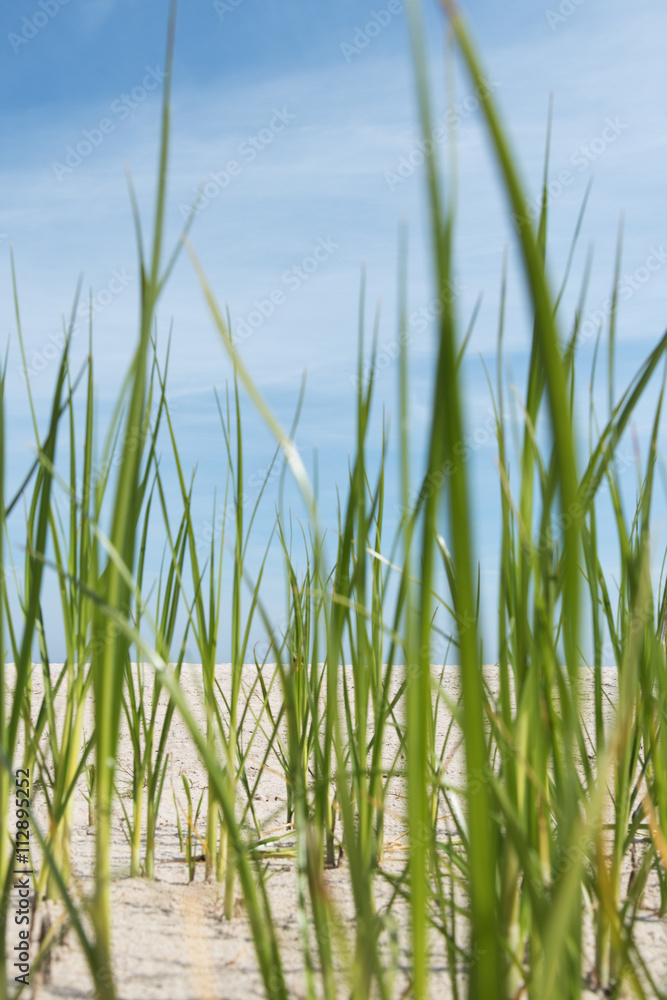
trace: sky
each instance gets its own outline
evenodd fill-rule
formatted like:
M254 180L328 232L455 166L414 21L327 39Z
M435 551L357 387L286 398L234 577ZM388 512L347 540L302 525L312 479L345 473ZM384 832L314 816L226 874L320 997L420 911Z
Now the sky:
M367 341L380 308L375 417L370 436L377 459L383 411L390 425L397 397L397 271L400 226L408 226L412 445L415 470L423 459L431 397L436 329L419 125L406 15L399 0L342 0L334 5L294 0L181 0L178 18L173 83L173 137L169 169L167 237L175 246L185 216L201 188L191 241L219 301L228 307L244 361L275 414L289 426L305 371L307 395L295 439L310 470L316 453L324 524L335 526L335 487L344 486L353 441L360 277L365 272ZM153 211L166 29L167 0L9 0L0 11L0 327L8 351L8 494L32 462L34 442L16 333L9 253L13 245L30 383L41 427L46 419L56 374L63 315L69 315L78 278L93 293L96 388L101 428L108 418L129 363L137 333L138 273L126 169L132 174L146 231ZM664 330L667 293L667 122L666 7L657 0L515 0L502 4L477 0L462 4L528 187L535 200L540 191L549 103L553 99L549 201L549 260L553 287L559 284L587 184L592 189L561 312L564 330L571 325L588 254L592 255L580 380L585 389L597 323L607 310L621 217L624 232L617 385L622 388ZM497 591L499 489L483 361L495 371L500 278L505 247L510 251L504 376L522 394L531 331L515 236L472 87L457 64L454 75L457 134L456 312L464 330L480 295L482 300L464 368L477 553L491 613ZM214 489L224 490L224 453L212 387L222 390L232 373L188 256L183 254L157 310L161 351L173 322L168 393L185 468L197 466L196 515L204 541L216 521ZM446 31L438 3L424 3L429 67L437 126L444 116ZM244 404L248 490L254 490L271 457L274 444L247 400ZM279 488L274 476L258 519L252 551L256 562L265 548ZM277 621L283 601L277 554L267 591ZM78 321L72 345L75 369L87 352L86 323ZM635 432L645 446L652 414L650 400L637 413ZM664 543L665 505L661 500L654 535L657 570ZM58 606L52 580L45 613L57 634ZM438 142L444 171L451 158L450 142ZM588 415L583 403L577 417L585 441ZM637 478L628 472L624 484L632 500ZM168 484L175 503L178 489L173 474ZM488 652L493 657L493 630L489 623Z

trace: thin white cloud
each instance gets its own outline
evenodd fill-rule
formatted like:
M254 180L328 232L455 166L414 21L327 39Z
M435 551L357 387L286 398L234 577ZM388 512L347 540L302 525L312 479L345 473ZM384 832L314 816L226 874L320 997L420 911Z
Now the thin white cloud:
M88 34L98 31L105 23L116 5L116 0L86 0L80 6L78 20L80 26L83 31Z
M418 142L411 69L398 59L377 59L370 53L355 63L288 75L258 84L176 89L170 180L169 239L175 240L182 220L178 207L191 202L195 188L236 161L241 169L200 211L191 236L221 301L229 303L234 321L246 317L256 301L284 288L283 274L306 258L318 239L331 237L340 248L258 328L242 349L261 382L273 386L295 381L305 365L315 379L333 377L350 382L345 359L355 357L357 294L361 261L368 262L370 304L383 297L383 338L395 330L395 279L398 220L407 212L411 226L411 306L416 310L432 298L423 197L423 169L417 167L393 191L387 179ZM556 92L551 161L555 175L569 168L574 181L551 201L551 235L554 281L561 273L585 184L596 174L578 265L580 272L587 241L596 238L598 259L588 298L593 311L608 295L619 212L626 208L627 268L633 273L665 228L653 207L664 180L666 143L655 122L664 114L656 81L663 72L657 28L621 6L614 17L595 23L595 38L572 22L534 44L493 49L485 57L530 186L538 194L549 90ZM98 124L118 95L110 94L107 102L66 108L55 119L16 124L21 162L0 172L3 189L13 191L12 201L0 215L0 229L14 239L26 304L26 338L36 349L67 307L80 268L95 288L102 288L115 267L137 268L123 164L129 163L147 220L152 210L159 104L158 94L150 95L59 183L51 164ZM458 142L460 202L457 236L458 261L465 290L457 304L465 321L481 289L485 296L474 344L484 350L494 345L502 245L514 239L478 113L461 122ZM174 389L211 383L210 356L218 347L189 262L184 257L161 308L164 326L174 314ZM136 329L136 285L99 316L97 340L110 394L125 368ZM647 335L656 327L667 282L667 267L625 305L619 335L636 337L633 317L641 317ZM629 121L628 129L584 172L572 167L571 158L580 145L594 142L609 115ZM525 344L528 328L517 264L512 265L507 346ZM276 109L296 116L247 162L238 149L268 128ZM421 364L432 355L432 336L415 336L412 351ZM609 70L606 53L623 51L622 73ZM563 314L571 315L577 289L574 281ZM459 101L468 93L466 81L459 81ZM7 292L7 274L0 275L2 291ZM225 372L223 355L214 371Z

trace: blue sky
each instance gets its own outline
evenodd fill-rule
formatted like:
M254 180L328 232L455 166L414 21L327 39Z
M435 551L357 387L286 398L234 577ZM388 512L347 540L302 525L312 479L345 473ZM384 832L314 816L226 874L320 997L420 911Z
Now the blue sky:
M391 416L396 398L396 273L399 223L406 218L410 232L409 283L411 326L413 444L417 466L425 441L434 355L434 330L423 177L405 13L395 3L343 0L339 3L182 0L179 13L174 78L174 135L170 168L168 236L176 240L184 211L202 182L209 197L201 203L191 238L212 284L245 336L241 354L281 421L289 423L304 368L308 373L307 397L297 439L308 466L317 447L325 521L333 523L334 482L344 483L352 437L360 270L366 264L369 329L377 301L382 300L375 441L383 402ZM164 65L166 0L25 0L4 4L0 16L0 129L0 304L3 339L10 335L8 479L18 483L30 459L30 431L13 316L8 247L13 242L33 394L43 420L57 369L54 345L81 273L95 300L95 355L101 420L108 412L128 363L136 333L138 282L133 233L124 168L130 167L147 226L152 211L159 115L159 82ZM609 296L620 213L625 219L618 385L622 385L664 329L667 294L667 140L666 8L659 1L478 2L464 4L530 190L538 196L549 98L553 93L550 257L554 284L560 280L581 201L591 177L594 183L562 316L570 324L587 251L595 250L587 301L593 327ZM529 330L515 240L468 81L457 73L458 139L457 311L464 327L480 293L484 296L465 371L468 430L480 440L472 455L477 545L492 609L495 605L498 492L487 395L479 354L493 367L503 248L510 246L510 282L506 339L508 368L521 393ZM209 519L215 483L222 487L223 452L212 393L230 374L189 261L184 255L159 308L162 343L173 316L174 327L169 390L185 464L198 466L198 515L203 525ZM444 27L437 3L425 5L437 117L444 113ZM248 408L248 477L267 466L272 443ZM276 493L275 487L258 526L256 553L262 551ZM637 432L644 442L651 417L648 405L638 413ZM74 357L83 360L87 339L83 332L73 341ZM658 559L664 517L659 512L655 540Z

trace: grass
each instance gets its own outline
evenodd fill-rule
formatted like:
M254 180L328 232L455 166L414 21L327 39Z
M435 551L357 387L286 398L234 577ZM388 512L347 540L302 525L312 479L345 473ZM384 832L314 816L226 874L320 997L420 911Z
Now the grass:
M13 843L9 806L12 768L20 761L38 773L49 829L33 824L42 856L38 892L60 900L88 963L97 998L117 997L113 974L110 843L114 798L126 814L130 874L154 878L156 832L169 761L169 735L177 715L187 728L208 777L207 796L196 800L187 776L174 792L181 848L192 880L201 849L206 878L224 883L224 916L231 921L239 885L267 997L288 997L266 866L268 856L293 860L304 996L390 997L397 994L396 914L409 913L409 996L428 997L433 954L445 955L453 998L580 998L587 975L608 995L664 996L636 942L637 918L650 880L667 914L667 665L663 641L667 588L651 577L651 515L664 387L666 333L617 398L613 381L616 310L598 338L590 381L589 454L578 446L574 417L581 305L565 335L560 290L555 294L547 280L547 148L541 216L533 228L519 171L491 94L481 100L488 136L519 233L519 251L533 317L531 355L520 420L507 422L502 371L506 261L501 281L496 384L488 374L496 425L501 519L497 685L483 668L479 574L473 551L469 473L461 448L467 420L460 366L470 333L461 330L449 296L441 300L426 466L414 506L407 355L407 234L399 236L399 527L391 538L385 511L389 441L384 428L379 469L370 466L377 318L367 362L364 285L361 292L355 441L334 535L324 532L314 487L293 442L304 394L289 433L277 423L235 348L232 328L188 243L193 266L234 373L232 390L216 400L227 461L225 495L236 515L207 553L199 551L192 511L196 483L185 478L156 342L156 307L182 243L165 262L163 231L167 195L170 87L176 7L172 4L153 241L148 257L131 187L141 273L141 328L100 466L94 456L95 407L92 345L83 373L72 373L66 339L46 434L40 437L28 386L38 456L14 498L5 497L4 365L0 382L0 555L9 552L9 523L25 508L25 574L2 574L0 609L0 934L7 943ZM262 599L265 558L254 580L248 568L248 543L267 484L279 459L299 487L309 522L296 526L281 508L266 547L278 545L284 564L287 628L279 634ZM456 207L456 161L443 168L432 148L426 159L434 286L451 288ZM664 375L635 510L627 517L614 457L639 403L661 367ZM84 900L70 877L73 804L78 786L92 787L96 839L94 896ZM253 505L245 502L243 393L275 437L276 453ZM282 771L288 792L285 834L264 833L253 803L259 780L248 767L253 747L264 745L262 764ZM66 647L66 665L54 674L42 612L44 574L58 579ZM397 783L407 795L407 851L387 857L385 795ZM418 6L409 7L422 129L430 135L432 101ZM201 730L180 684L187 639L192 636L200 657L206 726ZM611 499L622 574L615 585L603 573L598 518L604 490ZM435 610L448 610L462 692L455 698L449 672L434 666ZM484 82L482 64L457 9L445 2L452 40L474 85ZM603 643L610 640L620 691L612 726L605 724ZM166 543L156 593L144 592L150 528L157 522ZM132 749L130 805L119 795L116 770L121 717ZM342 923L324 868L348 881L357 919L351 928ZM169 513L160 450L165 439L179 484L180 511ZM609 414L602 420L594 404L604 335L607 339ZM215 671L222 623L230 635L231 667L227 689ZM592 730L582 707L583 668L590 668L594 695ZM249 646L256 622L266 629L270 649L260 660ZM449 768L458 747L465 755L465 786L455 786ZM67 479L56 466L56 443L64 435L70 460ZM587 665L579 639L587 624L593 637L593 662ZM82 435L74 407L84 375L86 396ZM2 958L0 997L12 996L11 974ZM84 707L93 698L95 732L84 734ZM585 921L594 931L595 955L584 952ZM65 691L65 717L56 720L55 698ZM231 581L231 607L222 605L223 578ZM20 615L11 612L10 586L17 587ZM24 349L15 278L16 328ZM376 903L379 887L389 891L389 905ZM37 702L32 681L37 670L43 678ZM52 942L47 938L36 959L39 966Z

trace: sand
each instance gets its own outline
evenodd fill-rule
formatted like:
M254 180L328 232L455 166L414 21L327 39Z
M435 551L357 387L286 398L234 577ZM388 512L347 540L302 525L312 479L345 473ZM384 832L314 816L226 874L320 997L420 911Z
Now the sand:
M185 806L181 774L188 776L195 801L206 787L205 772L184 726L175 715L168 746L170 759L157 830L155 880L129 877L130 852L121 805L115 802L112 847L113 962L119 998L126 1000L240 1000L265 996L238 883L233 921L224 920L222 886L204 881L204 863L197 863L194 881L188 881L188 870L179 845L174 797ZM73 929L67 927L61 903L42 903L33 932L36 941L43 919L61 930L47 967L33 976L28 998L86 998L94 995L90 974ZM270 860L269 898L281 946L289 997L306 997L298 926L295 868L291 858ZM667 919L658 917L659 893L653 873L642 901L635 937L659 989L667 992ZM76 795L72 851L73 881L76 895L83 900L91 895L93 887L94 831L89 826L84 779L80 780ZM279 764L274 758L262 772L254 804L264 832L279 827L286 819L286 788ZM385 836L387 870L398 872L405 860L407 802L400 781L393 780L386 801ZM394 994L397 998L409 990L409 914L404 904L395 902L391 909L395 922L396 945L393 951ZM325 872L325 884L352 941L355 912L344 858L340 867ZM444 1000L452 995L443 939L434 934L432 941L431 996ZM131 795L131 741L123 723L119 747L118 787L123 796ZM201 673L199 667L184 667L182 683L201 720ZM462 785L464 760L454 735L446 762L452 783ZM378 876L375 898L380 911L386 911L392 893L387 881ZM260 734L251 750L249 772L257 775L266 742ZM453 700L460 691L457 668L447 668L444 683ZM585 916L586 973L592 970L593 943L589 922ZM43 796L35 792L34 813L43 828L46 818ZM384 760L392 760L399 743L389 730ZM615 671L606 671L605 687L613 703L616 689ZM229 687L229 667L216 668L223 691ZM438 739L444 738L449 713L441 711ZM453 829L451 817L439 818L440 834ZM591 692L585 692L584 714L591 716ZM247 684L254 679L254 668L247 668ZM58 696L57 715L63 711L63 696ZM604 995L591 989L584 994L586 998ZM341 975L340 997L348 995ZM611 722L614 708L607 706L607 716ZM91 711L85 729L92 732ZM131 814L131 799L126 798L126 808ZM495 671L489 668L492 685Z

